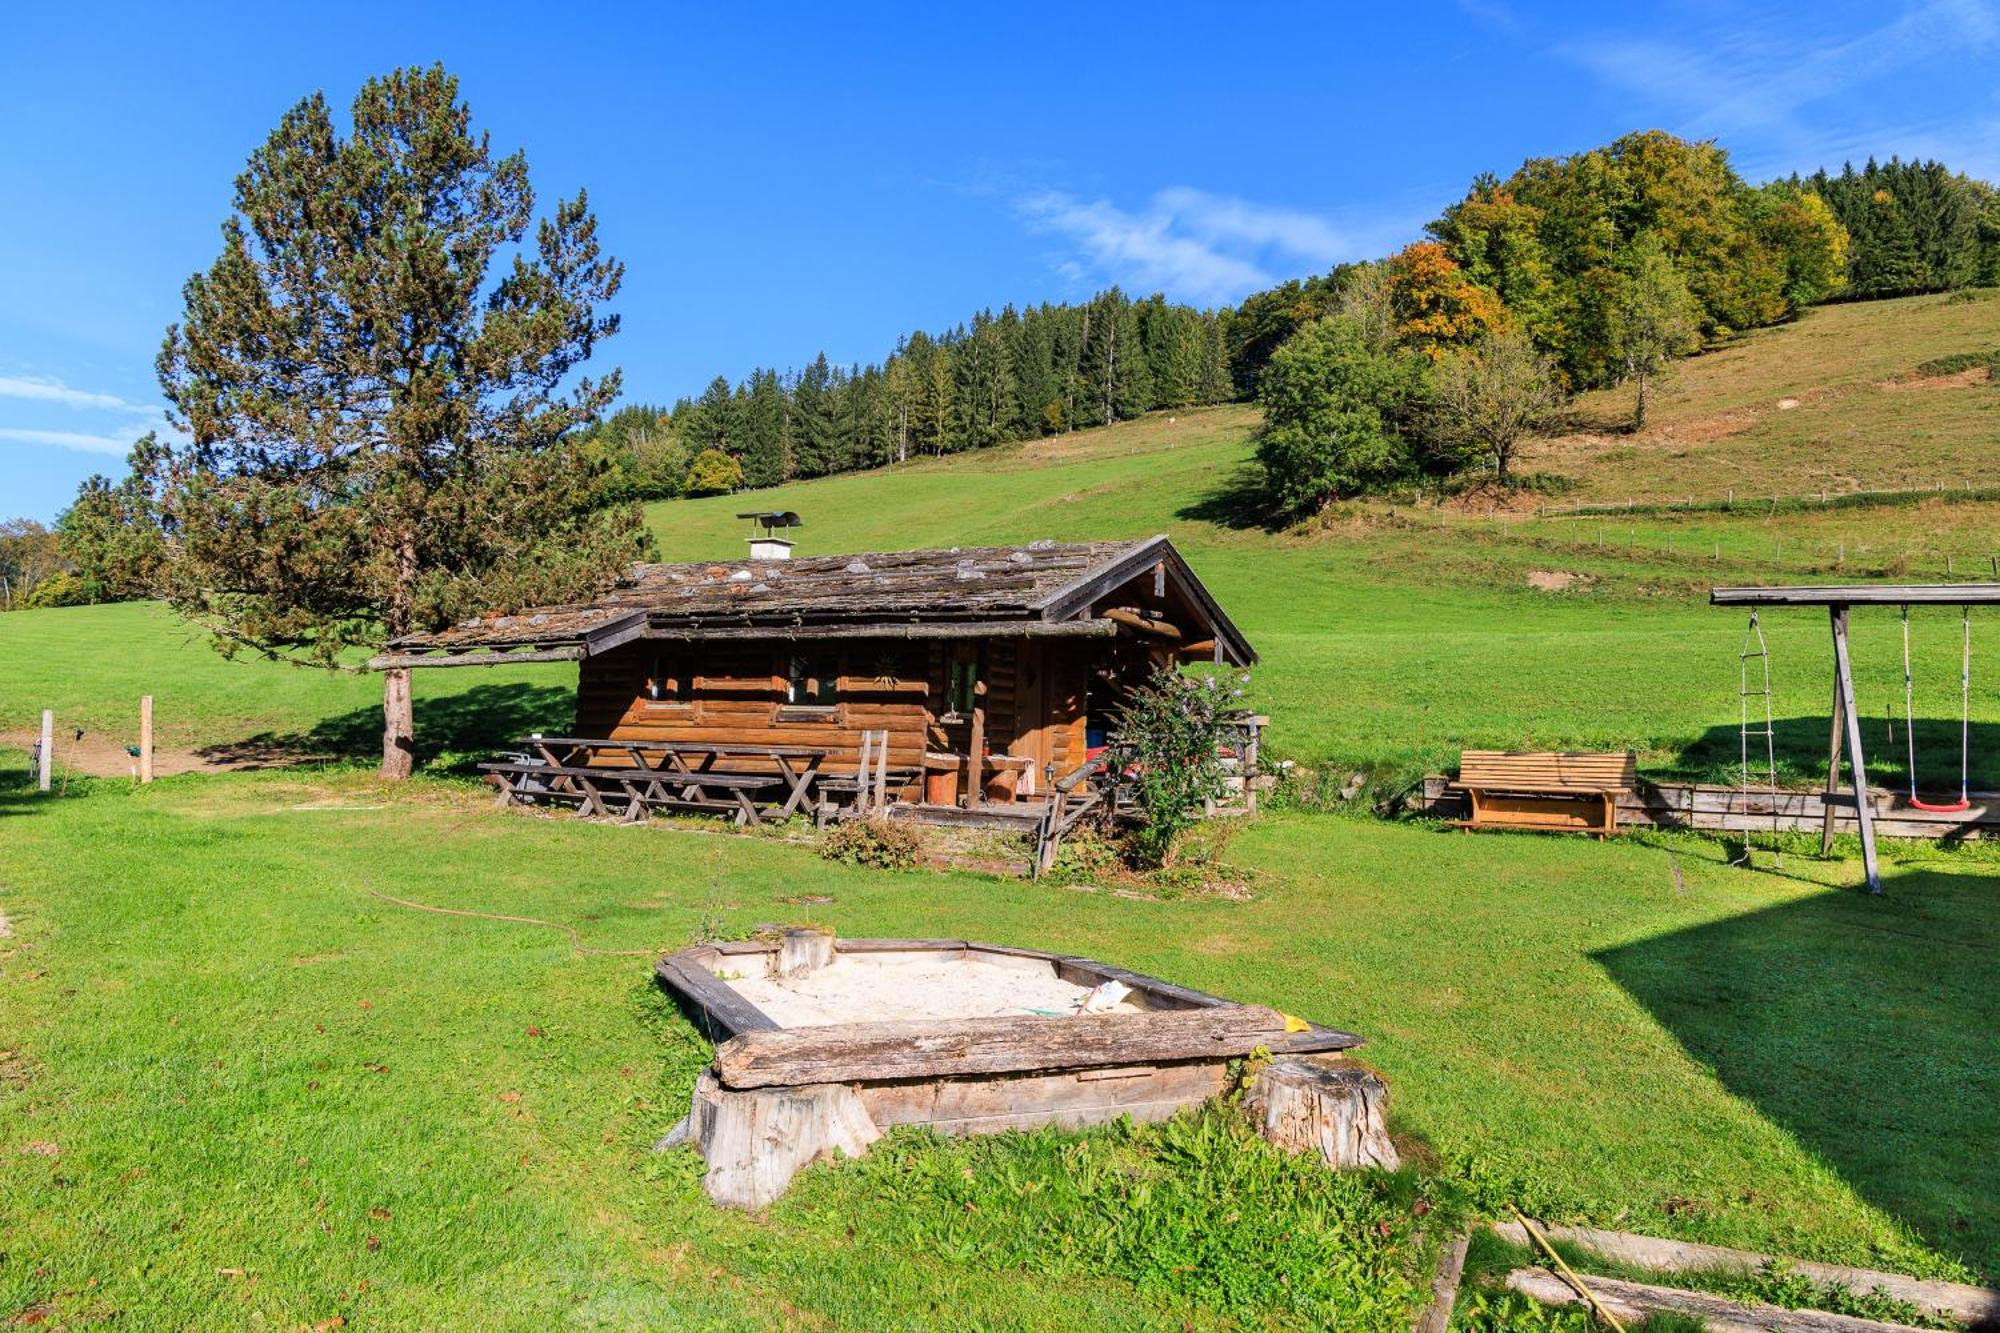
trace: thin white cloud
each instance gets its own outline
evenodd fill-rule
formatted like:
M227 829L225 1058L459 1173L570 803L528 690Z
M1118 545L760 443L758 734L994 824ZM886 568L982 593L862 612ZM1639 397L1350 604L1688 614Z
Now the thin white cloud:
M1856 96L1859 88L1930 63L1979 55L2000 43L2000 18L1988 0L1931 0L1860 33L1815 34L1792 19L1742 22L1673 41L1650 37L1587 36L1558 43L1553 54L1579 66L1609 85L1681 119L1672 128L1690 136L1729 138L1748 135L1765 139L1778 157L1824 154L1841 139L1859 137L1866 121L1896 104Z
M0 440L54 446L78 451L110 454L122 457L130 451L136 439L143 431L114 435L98 435L76 432L22 428L0 428Z
M1323 269L1343 260L1366 256L1366 248L1320 215L1266 205L1183 186L1160 190L1142 210L1126 210L1105 199L1086 200L1058 190L1036 190L1016 197L1016 210L1035 230L1067 237L1078 252L1053 258L1057 270L1072 281L1110 279L1140 292L1163 291L1176 298L1205 302L1231 301L1286 276Z
M97 409L149 413L152 409L131 402L115 395L75 389L54 378L0 376L0 397L52 403L79 409Z

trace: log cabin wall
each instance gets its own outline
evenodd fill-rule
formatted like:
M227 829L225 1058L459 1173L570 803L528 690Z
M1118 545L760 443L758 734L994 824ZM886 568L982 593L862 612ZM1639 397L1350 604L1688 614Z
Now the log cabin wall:
M914 772L923 766L925 751L963 754L970 742L970 713L953 705L953 662L971 662L979 673L986 753L1024 759L1032 769L1015 791L1019 797L1046 796L1048 767L1059 776L1083 762L1087 745L1086 703L1091 676L1119 645L1095 642L1037 640L1023 637L970 642L801 644L787 642L708 644L640 640L581 662L574 732L577 736L699 744L800 745L834 749L822 771L853 774L863 730L888 731L890 767ZM805 664L809 703L792 704L792 660ZM833 678L830 694L815 691L821 675Z
M694 744L797 745L833 749L823 772L853 774L864 730L889 733L889 767L914 775L925 767L925 753L966 755L976 727L986 755L1020 762L992 766L1016 774L1011 790L988 790L997 799L1046 797L1051 772L1059 778L1086 761L1094 729L1103 729L1128 691L1162 665L1193 656L1204 618L1165 577L1164 566L1147 570L1095 598L1088 613L1129 612L1165 628L1094 640L999 636L983 640L727 641L639 640L582 661L576 717L576 735ZM978 686L969 703L964 691L968 669ZM914 799L914 783L901 794Z
M581 663L576 718L578 736L700 744L795 745L828 748L835 752L822 766L823 772L852 774L857 766L862 731L887 731L889 738L889 767L913 771L921 768L931 688L924 647L862 643L825 647L779 643L714 645L653 642L640 640ZM805 703L792 703L791 659L797 657L805 666Z

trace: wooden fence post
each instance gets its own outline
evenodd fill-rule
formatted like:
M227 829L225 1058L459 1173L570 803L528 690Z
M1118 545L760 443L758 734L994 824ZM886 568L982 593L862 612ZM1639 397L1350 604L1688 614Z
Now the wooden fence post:
M154 735L154 698L149 694L142 697L140 703L139 780L143 785L153 781Z
M42 792L49 792L51 783L53 740L53 711L46 709L42 711L38 755L38 789Z

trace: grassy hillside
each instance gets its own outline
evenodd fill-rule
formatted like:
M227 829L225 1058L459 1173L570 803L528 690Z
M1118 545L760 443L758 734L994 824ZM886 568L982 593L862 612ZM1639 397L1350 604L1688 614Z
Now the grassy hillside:
M1833 576L1939 578L1984 569L1999 544L1996 504L1956 501L1770 514L1748 495L1886 486L1971 470L2000 426L2000 389L1970 376L1924 388L1899 379L1924 359L2000 343L2000 292L1965 301L1937 296L1832 307L1685 364L1645 435L1562 438L1532 448L1525 466L1574 474L1582 497L1665 499L1739 491L1737 511L1542 519L1432 507L1356 506L1282 534L1257 527L1247 499L1256 411L1244 405L1183 412L1040 442L733 496L653 505L648 514L665 559L728 558L742 553L747 507L799 509L804 553L1171 533L1262 652L1258 696L1275 718L1272 745L1295 760L1407 772L1449 762L1463 745L1634 745L1654 772L1720 773L1734 746L1741 619L1705 607L1708 585ZM110 745L132 738L138 693L159 695L163 738L236 753L367 755L375 751L374 682L253 663L224 663L155 608L107 607L0 617L0 743L21 744L43 705ZM563 720L571 669L418 672L420 744L452 755ZM1802 777L1820 763L1827 651L1820 623L1805 614L1770 618L1785 764ZM1900 649L1892 614L1856 622L1860 700L1880 736L1900 699ZM1920 714L1942 718L1956 711L1948 615L1918 616ZM1977 766L2000 786L1996 640L1976 664ZM1956 730L1940 722L1925 749L1947 771ZM1587 397L1583 413L1607 418L1622 410L1616 393ZM1899 759L1884 745L1881 774L1894 779Z
M1408 1189L1582 1222L1942 1275L2000 1273L2000 1169L1971 1146L2000 1134L1995 1065L1995 850L1890 846L1885 899L1850 894L1859 866L1795 851L1745 871L1714 840L1646 834L1612 842L1483 836L1282 811L1238 827L1223 854L1242 894L1136 897L1079 886L834 866L787 842L523 817L454 782L383 787L351 772L75 784L64 799L33 796L12 757L0 776L0 1130L0 1272L0 1313L154 1326L548 1326L1231 1328L1250 1310L1299 1327L1405 1328L1424 1257L1407 1235ZM1406 772L1453 759L1460 744L1641 745L1654 769L1717 770L1735 752L1741 618L1705 607L1707 584L1829 573L1814 542L1871 571L1982 550L2000 507L1977 503L1570 521L1367 504L1281 534L1247 523L1242 498L1255 412L1223 407L960 458L651 510L667 558L725 558L742 552L741 508L798 508L805 552L1171 532L1263 653L1257 687L1281 754ZM1034 1135L942 1147L899 1135L865 1163L816 1170L762 1218L711 1210L688 1153L651 1153L709 1052L648 984L646 956L692 935L810 919L851 934L966 935L1077 951L1360 1031L1394 1088L1396 1127L1435 1164L1424 1181L1368 1185L1309 1215L1281 1166L1221 1139ZM159 697L162 742L198 757L368 756L376 747L376 681L223 659L153 606L0 615L0 745L19 742L46 705L118 759L143 691ZM1919 350L1874 345L1899 315L1932 346L1988 338L2000 305L1919 300L1821 312L1725 353L1766 378L1801 357L1857 398L1932 395L1984 412L1983 383L1905 393L1868 387ZM418 672L419 741L450 758L565 719L571 668ZM1827 649L1820 617L1770 618L1782 743L1801 777L1823 762ZM1955 621L1916 618L1926 769L1941 784L1955 764ZM1857 618L1862 708L1884 772L1895 772L1884 721L1902 686L1893 615ZM2000 624L1980 622L1975 772L2000 785ZM1586 494L1612 494L1610 450L1577 452ZM410 912L370 892L563 927ZM1878 485L1895 452L1868 441L1844 472ZM1680 406L1625 447L1664 458ZM1094 1204L1057 1218L1047 1200L1083 1182ZM1749 470L1751 428L1710 444ZM1878 335L1802 343L1841 322Z
M1817 307L1793 324L1752 332L1728 346L1686 361L1654 402L1645 435L1625 436L1634 391L1629 387L1586 396L1578 407L1596 429L1547 443L1526 465L1575 477L1585 500L1742 496L1931 485L1981 479L1980 461L2000 429L2000 395L1977 374L1922 381L1913 373L1922 362L1957 353L2000 349L2000 290Z

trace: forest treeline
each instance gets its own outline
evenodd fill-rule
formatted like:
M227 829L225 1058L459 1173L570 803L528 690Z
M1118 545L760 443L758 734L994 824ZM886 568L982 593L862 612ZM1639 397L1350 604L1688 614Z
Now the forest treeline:
M644 499L725 492L1057 434L1164 409L1255 397L1272 355L1305 325L1379 301L1402 343L1432 359L1503 327L1516 330L1551 361L1565 392L1600 386L1635 375L1629 344L1631 278L1647 254L1664 256L1667 301L1683 305L1693 327L1669 329L1674 355L1734 331L1777 323L1822 300L1894 296L2000 283L2000 193L1939 163L1878 162L1753 186L1740 179L1720 147L1647 131L1577 155L1530 160L1505 179L1483 175L1412 245L1390 258L1283 283L1227 308L1204 310L1110 288L1084 303L984 310L945 332L912 331L878 364L837 366L822 353L800 372L758 368L737 382L719 374L699 396L668 405L628 404L597 427L594 437L623 497ZM1465 449L1436 442L1403 450L1418 467L1461 466ZM1412 386L1405 384L1389 414L1408 418Z
M1876 162L1751 186L1717 145L1646 131L1579 154L1528 160L1506 178L1484 175L1399 253L1276 285L1223 309L1202 309L1111 288L1084 302L982 311L944 332L911 331L880 362L841 366L821 354L797 372L760 367L736 382L719 374L700 395L669 405L627 404L586 429L581 445L603 504L733 491L1053 435L1165 409L1255 398L1266 409L1258 449L1273 515L1296 513L1389 483L1483 473L1507 482L1518 443L1550 424L1573 392L1636 380L1638 416L1676 357L1824 301L1897 296L2000 284L2000 191L1936 162ZM50 564L43 532L0 533L0 573L11 605L137 595L144 585L115 571L148 566L154 529L145 463L160 447L143 440L125 481L91 478L55 528L61 559Z

